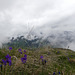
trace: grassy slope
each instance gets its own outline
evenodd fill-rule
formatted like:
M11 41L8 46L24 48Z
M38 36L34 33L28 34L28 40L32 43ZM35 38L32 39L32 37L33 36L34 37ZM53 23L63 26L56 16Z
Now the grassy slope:
M12 73L17 73L15 72L20 70L28 74L28 75L32 75L33 72L34 74L35 75L42 75L40 74L45 75L51 74L52 75L54 71L56 74L57 75L58 75L59 70L61 73L61 75L75 75L75 52L68 49L56 48L51 49L53 48L41 48L36 50L35 51L27 50L26 49L26 53L23 52L24 49L22 49L23 54L20 54L18 51L18 49L14 50L16 49L12 49L10 53L9 50L5 50L5 49L0 50L0 60L5 58L5 57L8 53L12 58L13 65L10 67L7 63L6 70L7 68L6 72L8 71L9 73L9 70L14 70L14 72ZM23 58L24 54L28 54L27 55L27 62L24 64L22 64L21 59L22 56ZM40 58L41 55L45 57L43 58L47 60L47 61L46 65L42 65L42 60ZM17 61L15 58L12 57L15 56L17 57ZM18 75L22 75L20 72ZM68 59L69 57L69 61ZM15 75L17 74L13 74Z

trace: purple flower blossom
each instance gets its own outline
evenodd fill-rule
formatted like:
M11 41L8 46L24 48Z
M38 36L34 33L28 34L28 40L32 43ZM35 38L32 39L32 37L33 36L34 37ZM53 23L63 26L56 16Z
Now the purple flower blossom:
M58 72L59 74L61 73L59 72Z
M47 62L45 59L45 64Z
M71 56L72 58L72 55Z
M11 59L6 59L6 62L9 63L9 66L13 65L12 64Z
M26 52L26 50L23 51Z
M20 52L23 50L19 49L17 50Z
M5 56L7 59L11 57L10 55L9 57L9 54Z
M9 47L9 50L12 50L12 47Z
M42 60L42 65L46 65L46 63L47 61L43 59Z
M43 58L42 61L44 60Z
M10 63L9 64L10 67L12 63L11 60L11 56L7 55L8 56L9 56L6 60L6 62Z
M40 56L40 59L43 59L43 56Z
M20 52L21 54L23 53L21 52Z
M27 55L26 54L23 56L27 58Z
M23 57L22 59L21 57L21 60L24 64L27 60L27 58Z
M7 63L3 58L2 60L3 63L6 67L6 63Z
M21 60L24 64L27 60L27 55L25 53L24 57L21 58Z
M59 51L56 52L59 53Z
M69 56L68 59L69 61Z
M12 63L11 60L11 56L9 56L9 54L5 56L6 58L6 60L2 59L3 64L6 65L6 63L9 63L10 67Z
M23 50L19 49L17 50L22 54L21 50L22 51Z
M52 74L55 75L55 72Z
M13 65L12 64L11 59L9 62L9 66Z

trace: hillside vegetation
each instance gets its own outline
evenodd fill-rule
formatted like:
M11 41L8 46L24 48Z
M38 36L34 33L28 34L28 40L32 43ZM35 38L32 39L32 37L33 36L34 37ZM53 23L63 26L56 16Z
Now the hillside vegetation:
M3 65L1 66L0 67L0 75L75 75L75 52L71 50L67 49L59 48L52 48L42 47L44 48L39 48L38 50L38 48L35 50L21 49L23 48L18 49L12 48L11 50L7 49L9 50L4 49L0 49L0 63L1 61L0 65ZM7 64L5 66L4 63L3 64L2 59L5 59L6 60L5 56L7 55L8 53L10 57L11 55L11 59L12 63L10 66L9 63L5 63ZM21 59L23 57L24 57L25 54L26 56L26 62L23 63ZM20 50L22 51L19 51Z

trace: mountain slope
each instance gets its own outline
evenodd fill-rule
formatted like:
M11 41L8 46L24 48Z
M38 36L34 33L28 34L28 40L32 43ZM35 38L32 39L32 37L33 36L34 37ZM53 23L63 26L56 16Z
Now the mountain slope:
M5 56L8 54L11 56L13 65L9 66L9 64L7 64L5 73L9 72L7 73L10 73L10 69L11 71L14 75L17 73L17 75L22 75L24 74L31 75L35 74L33 75L53 75L54 71L56 75L59 75L59 71L60 73L60 75L71 75L75 75L75 52L71 50L67 49L57 48L51 48L43 47L38 49L33 50L35 51L25 49L21 49L22 55L18 50L18 49L11 48L13 49L9 52L8 50L3 50L5 49L0 50L0 60L3 59L5 59ZM22 56L23 58L25 53L27 55L27 59L26 63L23 64L21 60ZM42 57L43 55L43 60L46 60L48 62L44 63L44 61L43 62L41 58L40 60L41 55ZM17 61L14 57L14 56L17 57ZM26 50L26 52L23 51ZM2 72L4 72L3 70Z
M30 37L26 38L22 35L17 37L18 38L13 39L15 38L13 36L12 39L11 38L10 42L6 43L7 46L10 46L18 48L18 47L25 48L27 47L32 48L36 48L44 46L51 46L53 48L65 48L70 47L73 42L74 45L75 41L74 37L75 37L71 31L63 31L65 32L54 34L50 34L44 38L44 34L42 32L41 37L39 37L35 35L31 35L33 38ZM30 38L32 39L29 39Z

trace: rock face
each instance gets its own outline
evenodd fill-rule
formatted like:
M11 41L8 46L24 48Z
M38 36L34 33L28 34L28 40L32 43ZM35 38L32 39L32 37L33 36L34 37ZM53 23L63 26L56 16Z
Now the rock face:
M35 35L31 35L34 37L30 39L23 37L25 36L18 36L18 37L14 39L14 37L11 38L13 39L9 40L11 41L3 45L10 46L12 46L18 48L18 47L27 48L25 47L34 48L32 47L36 48L44 46L49 46L53 48L62 48L71 47L69 46L71 43L75 43L75 38L74 40L75 35L72 35L74 34L70 31L63 31L65 32L54 34L50 34L46 37L44 38L43 34L40 35L43 37L39 37Z

